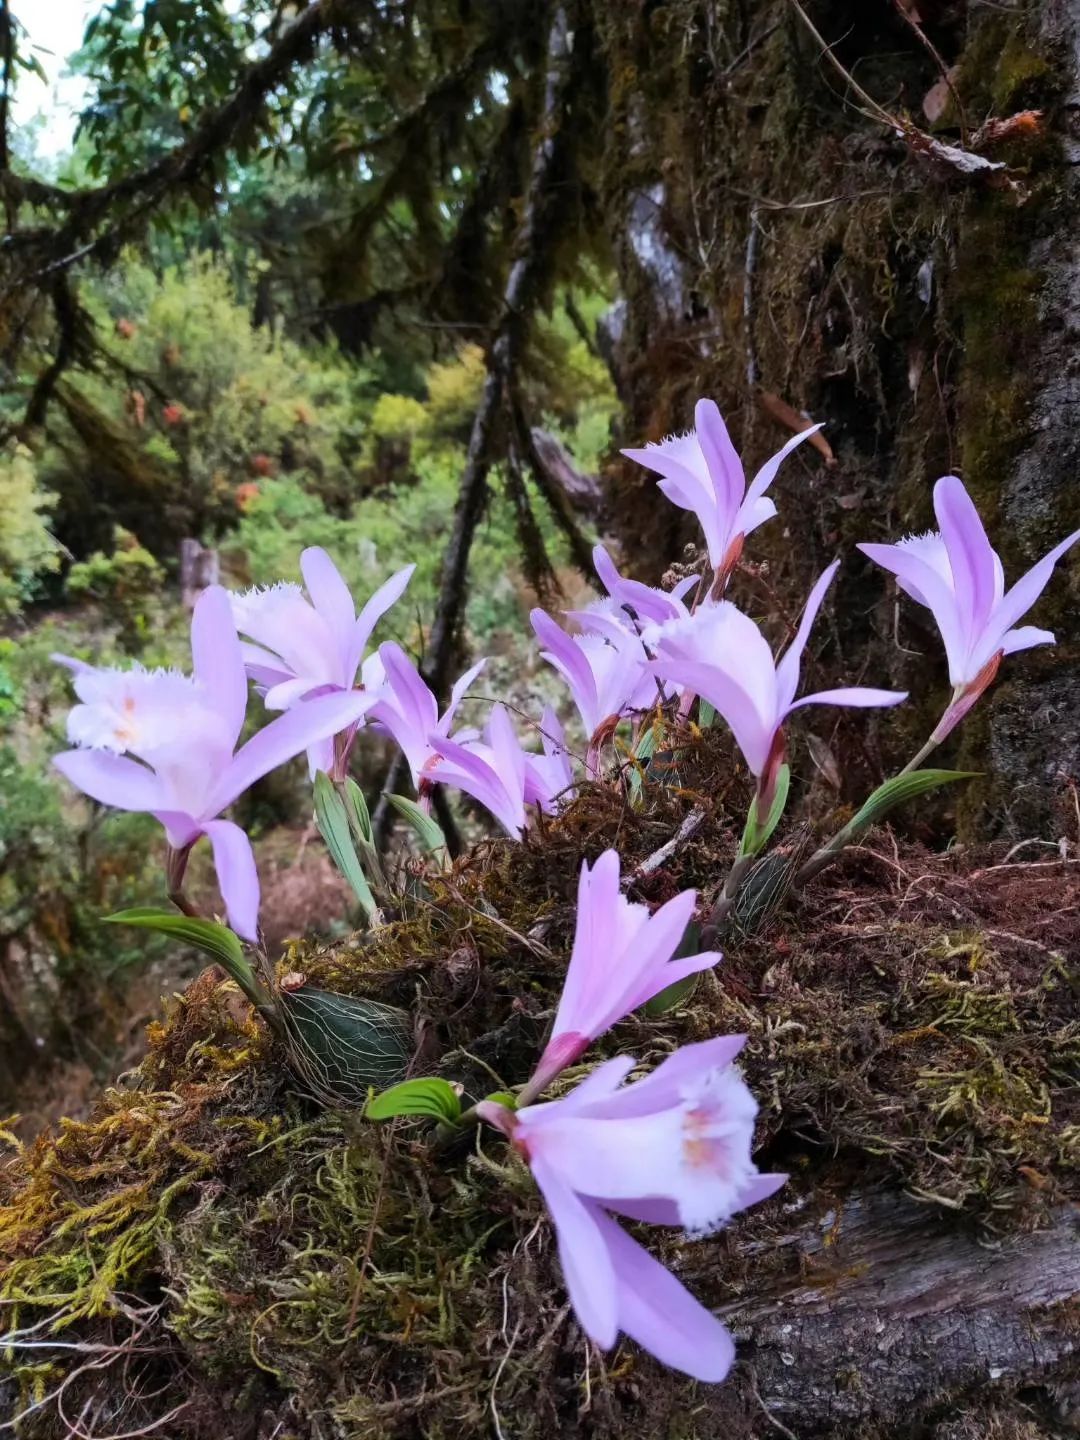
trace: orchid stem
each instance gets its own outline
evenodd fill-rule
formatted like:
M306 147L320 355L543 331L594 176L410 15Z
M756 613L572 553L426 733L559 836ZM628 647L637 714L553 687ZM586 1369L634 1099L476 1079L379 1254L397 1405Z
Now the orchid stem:
M940 740L936 729L920 749L897 774L897 778L919 769L928 756L938 747Z
M795 883L796 888L802 887L838 858L844 849L857 838L859 830L848 823L825 844L815 852L796 874Z
M801 868L796 875L795 885L800 888L836 860L847 846L855 841L867 826L848 822L823 847L819 848ZM898 778L917 771L926 759L940 744L952 727L952 722L954 700L949 706L926 742L893 778Z
M205 918L200 910L186 896L182 888L170 889L168 898L185 916L195 919L201 919Z

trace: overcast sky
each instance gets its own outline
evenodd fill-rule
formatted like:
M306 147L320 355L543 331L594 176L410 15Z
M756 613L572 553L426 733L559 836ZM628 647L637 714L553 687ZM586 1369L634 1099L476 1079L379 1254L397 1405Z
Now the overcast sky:
M16 125L23 125L40 114L46 118L46 124L38 143L39 153L52 155L68 149L73 136L76 116L85 95L85 81L70 76L64 77L67 57L80 46L85 26L91 13L100 8L100 0L15 0L12 10L29 35L29 43L48 77L47 85L34 75L23 71L19 72L13 115Z

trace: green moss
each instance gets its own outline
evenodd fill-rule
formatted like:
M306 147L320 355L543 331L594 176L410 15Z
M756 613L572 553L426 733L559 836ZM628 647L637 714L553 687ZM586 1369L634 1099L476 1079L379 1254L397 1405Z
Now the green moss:
M1053 70L1047 59L1030 48L1018 34L1010 35L996 56L991 87L991 92L996 112L1004 116L1025 107L1032 107L1044 101L1052 84Z
M436 1152L419 1124L382 1127L313 1106L232 985L207 971L170 1010L132 1087L106 1092L88 1121L67 1124L0 1168L0 1323L9 1341L4 1363L28 1404L70 1375L76 1362L61 1350L47 1368L17 1338L31 1328L113 1348L105 1370L70 1380L70 1405L120 1383L124 1355L153 1339L156 1401L186 1406L178 1437L220 1435L235 1403L283 1417L321 1416L346 1436L480 1435L494 1385L522 1440L549 1435L573 1420L587 1381L541 1204L526 1170L488 1130ZM837 1198L854 1185L898 1187L991 1234L1029 1226L1074 1189L1080 1025L1053 927L1068 927L1070 875L1064 866L1053 888L1031 884L1015 867L900 851L893 860L867 856L804 896L797 914L774 918L769 934L727 936L725 961L672 1015L627 1020L596 1051L628 1050L650 1065L675 1044L722 1032L746 1032L745 1074L760 1103L760 1164L793 1172L795 1191ZM709 731L686 737L679 794L644 783L641 808L589 787L539 838L486 844L431 884L406 917L357 943L292 947L281 965L311 982L412 1006L424 1021L424 1065L459 1081L470 1096L526 1079L566 970L579 864L617 839L628 869L668 838L690 805L717 795L726 742ZM676 1236L649 1239L712 1304L786 1273L792 1252L771 1242L780 1211L766 1205L739 1217L730 1239L685 1246ZM626 1347L608 1359L597 1436L674 1426L681 1440L701 1440L690 1387ZM728 866L736 840L721 801L707 824L636 892L655 902L690 884L707 890ZM880 879L899 867L910 902L901 906ZM43 1405L37 1435L59 1434Z

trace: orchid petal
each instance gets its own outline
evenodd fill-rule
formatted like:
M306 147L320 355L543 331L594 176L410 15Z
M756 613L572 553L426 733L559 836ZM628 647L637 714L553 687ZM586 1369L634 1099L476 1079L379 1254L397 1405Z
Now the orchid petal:
M1003 654L1011 654L1043 644L1056 644L1056 637L1052 631L1033 626L1024 626L1009 630L1001 640L1000 648Z
M160 780L154 772L136 761L103 750L75 749L62 752L54 757L52 763L74 786L99 803L130 812L152 812L166 806L165 792Z
M432 733L429 739L432 749L448 763L437 768L434 777L441 783L463 790L487 809L504 827L513 838L518 839L527 822L524 807L524 785L512 793L499 774L482 756L453 740Z
M203 832L203 827L197 819L184 811L157 809L152 812L154 817L165 829L169 845L176 849L180 849L194 843Z
M257 941L260 888L251 842L245 832L233 822L219 819L206 822L202 828L212 845L216 873L230 926L243 938L253 943Z
M625 1218L649 1224L674 1228L682 1226L677 1202L667 1197L649 1197L629 1199L611 1199L599 1197L594 1201L604 1209Z
M590 1215L614 1273L617 1289L617 1326L662 1363L704 1382L724 1381L735 1359L734 1341L724 1324L691 1295L679 1280L596 1205L582 1206Z
M949 585L935 569L918 555L905 550L904 546L861 542L857 548L870 559L895 575L899 583L920 603L930 610L939 629L949 663L950 677L954 685L965 679L966 642L964 628L960 618L956 596Z
M636 1010L667 988L691 976L713 968L723 959L722 953L718 951L705 951L686 957L670 959L646 974L644 983L634 996L628 1008Z
M583 652L550 616L539 607L530 611L530 621L538 640L548 648L544 656L563 673L574 695L575 702L582 710L582 701L591 698L594 708L596 699L596 688L592 671Z
M778 510L774 501L768 497L761 497L742 507L736 522L738 528L744 536L748 536L763 524L777 515Z
M777 722L762 716L746 690L730 675L708 664L683 660L659 654L649 667L652 672L699 695L712 705L731 730L750 771L757 777L762 773L766 765Z
M598 543L592 550L592 558L594 569L603 586L609 595L613 595L616 588L622 583L623 578L603 545Z
M293 672L283 667L280 657L260 646L248 641L241 641L240 650L249 677L255 684L269 689L293 678Z
M433 729L438 721L437 705L434 695L399 645L393 642L386 642L379 647L378 653L386 675L387 682L409 724L424 729Z
M59 652L52 652L49 656L50 660L68 669L75 675L92 671L95 667L84 661Z
M1003 636L1035 603L1048 583L1058 560L1080 539L1080 529L1065 538L1013 585L995 608L991 618L992 627L996 633Z
M783 461L797 448L824 427L823 422L810 426L794 435L788 442L759 469L747 489L742 509L748 511L762 497L775 478Z
M830 564L814 584L806 602L797 632L789 647L776 666L778 707L781 713L790 708L799 684L801 660L809 639L810 632L826 593L841 563L838 558Z
M893 706L901 703L908 698L908 692L897 692L869 687L844 687L817 692L801 698L788 707L788 713L808 705L819 704L867 708Z
M320 547L308 547L300 555L300 567L305 585L314 607L329 627L340 650L347 649L355 618L355 606L349 588L326 550Z
M311 677L294 677L270 686L263 698L267 710L287 710L314 691L321 693L336 693L336 687L323 687L316 684Z
M702 398L695 406L695 432L712 484L719 521L727 531L732 529L746 486L745 475L741 461L732 443L725 423L714 401Z
M487 729L487 734L495 754L497 765L495 770L509 791L518 792L523 791L525 780L525 755L505 708L500 704L495 704L492 709Z
M948 554L960 616L964 625L969 647L983 630L995 603L996 557L977 511L960 479L951 475L940 478L934 487L933 504L941 535Z
M354 678L365 649L378 622L399 599L407 587L417 567L412 563L395 573L375 591L364 605L351 628L346 665L350 679Z
M212 585L202 593L195 605L191 625L191 644L194 676L204 689L209 702L221 716L232 749L243 726L247 703L247 678L228 591L219 585Z
M377 695L354 691L334 693L301 703L272 722L241 747L218 782L204 819L217 815L260 778L305 750L316 742L344 730L361 718L379 700Z
M583 1108L609 1098L618 1088L634 1068L635 1062L634 1057L627 1055L619 1055L602 1062L559 1101L564 1113L577 1113ZM530 1107L525 1107L524 1113L528 1112Z
M542 1163L532 1162L532 1171L555 1226L559 1255L567 1290L578 1319L586 1333L601 1349L609 1349L618 1335L618 1307L616 1278L609 1248L604 1242L599 1229L597 1207L588 1205L559 1178L558 1174Z
M668 978L668 969L672 956L682 941L695 909L696 891L688 889L668 900L651 915L635 936L632 957L627 957L637 974L629 986L627 1009L636 1009L677 977L673 974Z
M579 877L576 926L572 952L553 1027L553 1036L568 1032L582 1032L594 1038L613 1021L605 1013L597 1013L596 996L598 992L603 1000L610 961L621 959L613 943L618 931L618 910L620 903L620 858L617 851L611 848L600 855L591 869L584 860Z
M650 1115L672 1104L687 1086L714 1071L726 1069L738 1055L746 1043L747 1035L738 1034L714 1037L709 1040L681 1046L644 1078L621 1088L608 1097L589 1107L588 1113L593 1116L626 1119Z
M454 715L473 682L486 666L487 657L481 659L462 674L454 684L452 688L450 702L439 722L438 727L440 733L447 734Z
M701 478L671 451L674 442L668 441L642 448L628 448L620 451L624 455L665 478L659 488L664 489L664 483L671 483L687 500L673 500L684 508L695 509L705 497L705 487Z

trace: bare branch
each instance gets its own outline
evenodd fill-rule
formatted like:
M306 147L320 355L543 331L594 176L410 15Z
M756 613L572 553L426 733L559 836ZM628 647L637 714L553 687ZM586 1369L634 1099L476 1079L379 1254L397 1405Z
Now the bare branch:
M487 360L487 376L473 424L451 533L444 556L439 599L431 634L427 679L437 696L445 692L455 636L464 606L469 555L473 535L484 506L487 476L493 462L498 417L520 343L540 261L540 222L556 155L568 85L572 39L565 8L558 4L553 12L548 45L548 65L541 122L513 260L506 283L501 314Z

